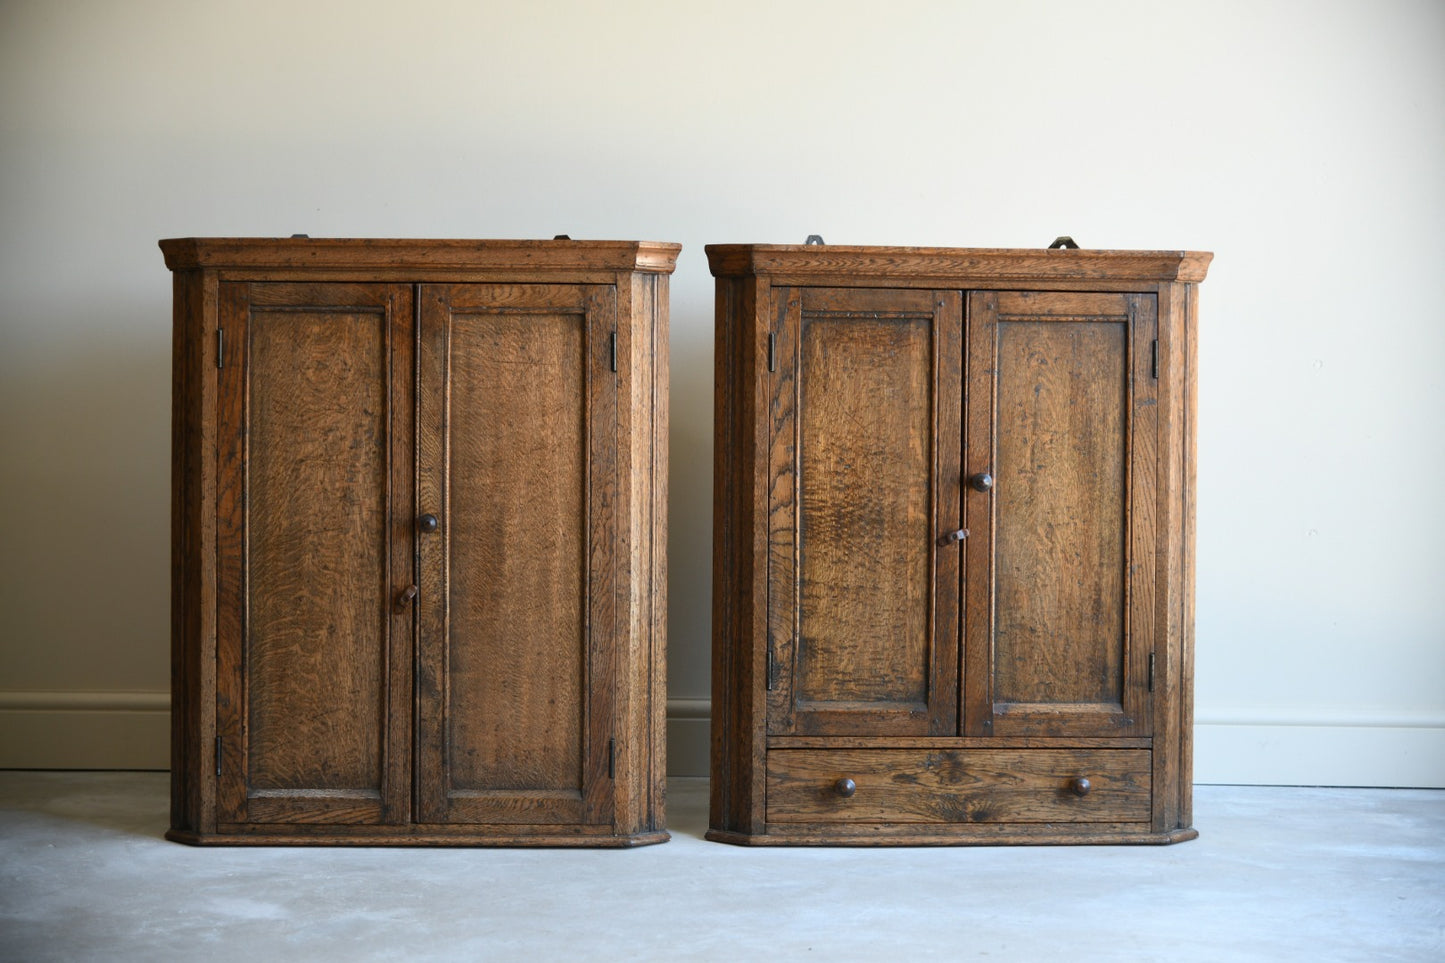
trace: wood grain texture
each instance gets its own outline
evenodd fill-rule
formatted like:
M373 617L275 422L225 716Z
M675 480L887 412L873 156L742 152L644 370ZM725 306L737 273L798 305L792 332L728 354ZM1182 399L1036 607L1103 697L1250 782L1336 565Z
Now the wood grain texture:
M1151 737L1024 736L1008 737L982 736L901 736L882 734L863 736L769 736L766 742L768 749L880 749L909 748L935 750L970 749L1000 749L1153 748L1155 740Z
M788 733L796 730L799 635L799 540L799 338L801 329L802 291L791 288L773 288L769 314L767 358L768 377L767 528L767 626L765 668L768 728L769 733Z
M1192 314L1184 310L1212 255L1195 252L1084 252L730 245L708 248L718 293L717 499L714 613L714 789L710 840L747 844L1162 843L1194 838L1187 816L1186 654L1193 500L1182 479L1192 477ZM935 640L954 636L950 655L937 642L930 675L919 673L908 620L889 601L916 572L889 569L897 525L919 513L912 448L886 450L887 467L856 465L910 434L929 448L930 623ZM1086 759L1126 788L1109 814L1053 802L1036 788L992 799L1041 760ZM834 759L833 753L862 753L893 787L914 785L850 811L815 785L821 769L795 784L790 759ZM950 753L994 762L974 810L915 773L919 757ZM909 698L950 678L952 715L942 725L902 730L875 713L879 695ZM927 381L895 380L876 392L856 371L917 364L916 341L877 335L883 324L932 315ZM925 384L931 417L911 424L888 405ZM810 657L808 633L786 631L811 617L832 632ZM846 320L866 344L809 336ZM859 556L813 549L814 541L861 544ZM959 552L949 561L937 539L957 527ZM816 399L809 397L810 365L825 376ZM943 629L950 596L963 619ZM834 703L821 712L807 686ZM766 798L758 798L758 771L767 772ZM832 434L809 432L822 415ZM949 335L949 313L961 316L957 335ZM870 637L872 618L892 629ZM985 472L993 486L965 484ZM824 480L808 490L809 470Z
M415 280L471 279L474 274L491 273L499 280L533 279L570 283L612 283L617 271L671 274L681 245L659 242L601 241L339 238L178 238L159 241L168 268L174 271L200 268L274 277L299 271L314 279Z
M867 847L928 846L968 847L985 846L1132 845L1167 845L1199 838L1194 828L1161 833L1142 831L1136 823L1109 824L1091 823L875 823L772 823L765 834L744 834L721 830L709 830L705 837L711 841L749 847L795 846Z
M621 579L619 598L619 671L625 680L618 686L617 719L617 778L613 779L618 832L638 832L662 825L665 802L666 543L667 385L666 277L625 273L617 278L618 356L618 476L622 518L618 548L619 563L628 574Z
M610 827L553 825L545 827L529 827L498 823L446 826L369 827L354 825L277 824L260 829L249 826L233 827L224 835L171 831L165 836L173 841L198 846L258 846L323 847L327 846L500 848L504 847L625 849L667 842L670 838L668 831L660 830L627 835L611 833Z
M1156 759L1155 779L1160 787L1156 829L1190 824L1193 708L1193 558L1195 362L1197 347L1192 310L1193 289L1178 284L1160 288L1159 301L1161 377L1158 385L1161 399L1157 550L1161 560L1154 616L1158 628L1160 669L1158 683L1166 695L1157 725L1162 751Z
M219 501L221 612L217 653L227 667L217 700L224 813L227 822L331 820L377 822L405 819L407 794L390 714L393 689L407 687L410 645L394 650L390 622L392 474L393 328L409 326L410 291L387 286L222 285L221 324L229 339L220 433L231 440L221 464L226 483Z
M618 689L629 679L623 664L628 646L619 646L619 634L630 630L622 600L629 593L628 582L639 573L625 564L621 554L626 518L619 459L619 374L612 360L617 354L618 293L615 287L590 287L586 290L588 425L588 635L587 737L584 754L582 823L616 825L616 742L644 741L641 733L619 732ZM641 800L633 796L626 801L634 811Z
M382 784L379 724L384 710L385 648L389 576L386 555L387 320L383 312L262 311L252 307L248 335L246 643L250 789L358 789Z
M993 473L995 465L994 442L996 359L997 292L972 290L966 294L966 312L963 458L957 470L962 484L963 526L970 534L964 545L966 579L963 584L962 662L959 722L961 736L994 736L994 682L992 642L996 612L993 604L994 500L992 492L981 492L963 481L981 473Z
M580 795L585 727L582 715L587 658L587 594L585 313L492 314L454 306L448 329L450 401L446 426L448 496L445 509L447 546L449 768L453 789L569 789Z
M923 708L928 691L927 641L931 601L930 538L932 483L931 337L925 319L843 320L815 317L803 321L801 355L799 475L799 654L795 668L799 703L883 703Z
M843 749L835 750L776 750L768 755L768 822L887 823L1114 823L1147 821L1150 803L1150 753L1145 750L867 750ZM839 779L850 779L856 788L851 796L841 796L835 787ZM1079 777L1090 780L1088 795L1077 795L1070 784Z
M716 299L715 468L713 637L712 768L710 807L712 825L740 832L762 832L765 800L764 746L754 735L765 730L767 709L768 570L769 450L773 433L769 417L771 391L766 377L772 296L767 283L750 280L718 281Z
M1126 561L1126 642L1123 714L1125 731L1142 734L1156 733L1156 705L1168 704L1168 697L1155 698L1151 687L1162 689L1150 676L1165 671L1163 657L1159 650L1155 600L1160 592L1157 509L1160 408L1155 345L1158 338L1158 295L1150 293L1129 295L1128 304L1131 343L1130 352L1129 431L1126 443L1128 553Z
M175 693L172 839L195 844L630 846L664 841L661 657L665 512L656 503L666 475L665 410L657 411L666 376L666 284L678 246L625 242L424 242L185 239L161 245L175 268L172 622ZM424 322L420 308L429 281L458 297L462 379L452 378L450 330ZM454 493L467 521L491 530L464 533L453 565ZM560 620L573 636L564 656L550 650L549 625ZM465 615L453 626L445 603L454 592ZM619 411L618 377L630 378L626 413ZM427 535L417 517L430 510L442 521ZM559 394L570 408L565 426L553 422ZM471 318L511 322L477 334ZM569 332L560 348L552 337L564 317ZM617 457L624 424L630 458ZM461 651L460 673L449 672L452 651ZM563 487L571 508L552 512ZM522 372L547 369L539 386ZM461 467L447 461L455 439Z
M994 503L994 704L1102 703L1123 707L1125 587L1125 491L1129 334L1126 316L1062 322L1003 314L1010 307L1003 303L995 330Z
M1120 281L1125 282L1202 281L1213 255L1205 252L943 248L828 245L706 245L711 272L718 277L760 276L777 285L939 287L976 288L996 284L1012 286L1021 281Z
M1172 375L1182 379L1181 416L1184 430L1181 455L1184 460L1182 516L1183 531L1180 541L1179 585L1183 606L1181 631L1177 656L1173 654L1166 672L1175 697L1168 704L1177 704L1177 726L1181 736L1175 756L1176 768L1170 775L1170 786L1178 786L1177 798L1170 801L1172 819L1165 819L1166 827L1192 827L1192 800L1196 595L1195 564L1197 537L1198 355L1198 311L1199 291L1196 285L1170 285L1173 304L1183 300L1183 314L1171 320L1170 329L1180 349L1171 355L1182 370L1176 369Z
M774 289L770 470L769 640L777 683L772 692L769 731L808 733L879 731L914 733L950 730L955 722L958 549L937 550L936 530L957 528L957 485L940 479L940 450L957 458L960 312L958 298L925 292Z
M992 585L974 580L969 603L971 688L966 698L969 732L999 734L1147 734L1151 726L1147 682L1152 645L1154 440L1158 409L1152 380L1153 298L1139 295L1044 292L981 292L972 297L971 357L991 410L972 409L969 471L990 470L997 477L992 493L968 492L970 526L988 536L971 547L978 572L992 561Z
M215 289L199 272L188 271L173 276L173 340L171 522L171 594L172 764L171 825L178 830L196 832L213 830L213 783L198 776L211 757L215 702L200 697L202 692L214 692L215 553L201 556L201 545L215 545L215 459L205 457L208 440L214 443L214 365L205 365L205 345L214 341L204 336L203 317L214 315Z
M611 587L596 563L606 564L612 528L594 523L594 511L616 485L610 468L614 462L615 404L594 420L590 391L607 359L596 350L594 327L611 330L611 317L589 312L589 290L575 286L423 286L422 305L424 449L430 476L421 510L439 514L439 532L418 535L427 591L420 601L427 629L423 656L430 675L421 706L423 771L435 778L424 781L422 819L429 822L545 824L595 822L587 798L595 780L596 726L608 727L607 699L588 697L599 661L611 658L612 624L588 611Z
M651 736L649 767L647 776L648 810L646 819L634 824L637 831L659 831L666 825L667 735L666 715L668 676L668 558L670 434L671 424L670 393L670 277L661 273L648 281L651 334L649 343L637 349L652 359L652 377L650 385L652 457L648 470L651 488L639 496L649 512L649 529L646 534L652 545L650 569L647 574L650 584L650 635L645 657L651 692L645 724Z

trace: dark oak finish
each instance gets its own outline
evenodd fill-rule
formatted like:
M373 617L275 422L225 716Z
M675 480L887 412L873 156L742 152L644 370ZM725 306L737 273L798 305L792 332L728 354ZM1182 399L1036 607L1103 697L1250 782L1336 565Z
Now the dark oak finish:
M679 247L631 242L542 242L184 239L160 242L175 276L172 839L193 843L627 846L664 840L665 529L667 279Z
M1076 750L1019 749L975 750L777 750L770 753L768 777L769 822L774 823L923 823L936 824L999 823L1136 823L1144 830L1150 815L1150 752L1142 749Z
M225 282L220 287L220 328L231 348L220 378L218 550L217 727L223 759L218 780L218 824L295 823L343 820L369 824L406 822L410 795L404 767L406 735L389 713L389 694L410 689L410 641L393 616L392 586L410 582L410 551L391 540L387 519L410 504L410 379L411 338L412 297L408 287L393 285L320 285Z
M712 839L746 843L1170 842L1190 837L1188 620L1192 619L1192 382L1196 287L1212 256L1193 252L1039 251L732 245L707 248L718 292Z
M973 618L968 643L981 684L969 732L1000 735L1146 733L1148 647L1133 646L1133 638L1152 639L1154 500L1157 395L1152 374L1152 343L1156 336L1153 299L1136 295L981 291L970 296L970 333L974 423L968 463L993 472L987 497L972 498L979 529L992 537L973 542L975 568L991 575L971 582Z
M417 711L421 732L441 737L418 739L419 819L424 822L505 823L608 823L610 795L603 757L612 727L611 690L589 685L596 667L612 656L614 623L605 613L589 619L589 605L606 606L612 596L613 525L601 507L616 501L616 379L598 376L610 366L609 345L615 325L615 300L608 286L546 285L422 285L422 450L430 452L422 506L433 505L449 520L445 530L418 540L422 567L444 591L422 602L421 664L429 671Z
M957 460L961 303L956 293L775 288L770 454L769 661L772 679L768 731L773 734L941 733L954 731L956 708L959 549L937 546L933 532L958 529L958 485L941 467Z

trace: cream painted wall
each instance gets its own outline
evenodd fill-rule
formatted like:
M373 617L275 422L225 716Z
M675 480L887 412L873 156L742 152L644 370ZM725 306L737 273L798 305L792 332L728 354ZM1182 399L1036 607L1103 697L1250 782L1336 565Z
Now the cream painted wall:
M1203 295L1198 573L1198 779L1208 781L1445 785L1445 426L1445 303L1439 261L1445 215L1445 8L1436 0L1356 2L824 2L643 3L249 0L245 2L5 0L0 22L0 765L164 766L167 660L169 280L154 241L174 235L268 235L646 238L685 244L672 290L671 680L674 770L701 771L708 681L712 289L702 248L706 242L792 242L816 231L834 243L1037 247L1066 232L1090 247L1191 248L1217 252Z

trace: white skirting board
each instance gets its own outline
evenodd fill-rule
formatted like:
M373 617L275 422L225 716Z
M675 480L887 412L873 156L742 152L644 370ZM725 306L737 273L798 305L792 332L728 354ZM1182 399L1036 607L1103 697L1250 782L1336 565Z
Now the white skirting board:
M1195 783L1421 788L1445 788L1445 713L1342 710L1307 714L1254 709L1198 711L1195 724L1194 777Z
M0 691L0 769L169 769L169 744L170 696L168 692L38 692Z
M1243 708L1229 711L1201 710L1196 721L1194 777L1197 783L1445 788L1445 714L1352 711L1306 714ZM159 692L0 692L0 769L167 769L169 765L169 693ZM674 776L706 776L709 767L710 700L697 698L673 698L667 706L668 770Z

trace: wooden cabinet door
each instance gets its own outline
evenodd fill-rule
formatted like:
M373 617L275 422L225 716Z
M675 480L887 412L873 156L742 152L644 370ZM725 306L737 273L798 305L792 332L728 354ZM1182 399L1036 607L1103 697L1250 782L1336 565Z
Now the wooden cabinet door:
M952 734L956 732L959 652L958 615L961 545L947 534L961 529L959 478L963 298L958 292L782 287L772 289L767 411L769 440L768 671L768 731L773 734Z
M436 515L438 528L418 535L420 572L417 730L416 737L418 820L425 823L610 825L612 818L611 753L614 667L617 388L613 360L617 297L611 286L465 284L420 287L420 464L416 513Z
M970 380L964 494L968 530L964 732L970 735L1142 735L1150 733L1149 680L1155 616L1157 383L1153 370L1157 304L1154 295L999 291L970 294L968 329Z
M393 517L409 518L412 495L413 304L411 286L224 282L219 285L218 510L216 687L218 820L222 824L311 823L396 824L410 819L408 732L412 647L410 615L394 613L394 592L412 581L411 532L392 524Z

